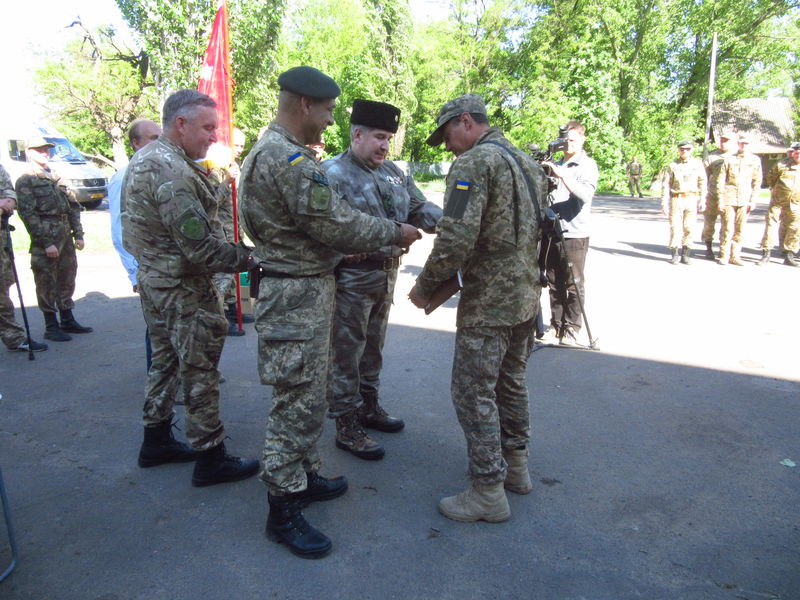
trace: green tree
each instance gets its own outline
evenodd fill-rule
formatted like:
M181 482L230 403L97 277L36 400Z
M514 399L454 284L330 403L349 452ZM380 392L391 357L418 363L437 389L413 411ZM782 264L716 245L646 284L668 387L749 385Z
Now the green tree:
M45 63L35 74L35 81L55 114L55 123L83 151L88 155L111 164L119 168L127 164L126 135L127 128L134 119L141 116L153 117L155 113L155 96L149 76L147 53L118 48L113 27L103 27L94 32L86 30L80 22L76 22L83 32L83 39L72 42L66 48L62 59Z

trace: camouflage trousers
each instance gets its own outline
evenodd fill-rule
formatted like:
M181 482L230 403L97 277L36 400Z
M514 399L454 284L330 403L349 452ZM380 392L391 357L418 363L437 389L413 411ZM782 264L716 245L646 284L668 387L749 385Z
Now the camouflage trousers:
M788 200L777 202L771 201L768 211L764 233L761 244L762 251L771 251L774 244L774 231L776 223L780 223L780 232L782 232L782 251L796 253L800 250L800 203L792 203Z
M669 216L670 226L670 237L668 247L673 248L691 246L692 242L692 230L697 217L697 200L696 196L691 196L680 198L671 197L670 204Z
M451 393L457 416L466 437L470 478L484 485L491 485L505 481L507 465L502 455L502 448L526 448L530 439L529 403L526 382L526 367L534 342L534 319L512 327L480 327L458 328L456 335L451 384Z
M58 246L59 254L58 258L49 258L42 250L31 254L31 268L33 272L36 290L38 306L44 313L53 313L63 310L70 310L75 306L72 297L74 293L77 270L77 258L73 241L69 239Z
M713 242L718 218L724 214L719 210L718 201L708 199L705 210L703 214L704 219L704 223L702 235L702 241L705 243ZM722 233L720 228L720 239Z
M631 175L628 179L628 184L630 196L634 196L634 189L638 196L642 196L640 185L641 176L636 175L636 176Z
M355 277L372 281L372 285L353 285L352 280L348 280L350 273L342 273L337 284L335 308L332 329L333 362L332 385L329 391L329 403L328 416L334 418L347 414L363 403L363 395L377 397L379 393L382 354L397 274L397 268L390 271L355 271Z
M266 429L260 478L274 495L301 491L307 487L307 472L318 471L321 465L317 447L325 419L326 391L330 382L331 364L330 342L336 282L333 274L316 277L278 278L263 278L260 284L259 297L254 306L255 326L258 336L258 366L261 383L272 386L272 403Z
M16 349L19 345L27 340L25 331L15 320L13 303L8 292L15 282L10 256L5 247L7 241L6 230L0 230L1 237L0 242L0 338L5 346L10 349Z
M722 226L720 243L719 258L723 259L731 257L739 257L739 251L741 246L744 229L748 216L748 205L743 206L729 206L722 212Z
M225 305L236 303L235 278L239 274L223 273L218 272L212 275L212 279Z
M218 445L224 438L223 425L219 417L219 376L218 365L229 324L222 313L220 298L209 276L202 275L179 278L165 277L149 272L140 265L138 272L139 294L152 345L152 362L147 378L143 419L144 426L158 425L174 417L173 403L182 382L186 416L186 437L195 449L204 450Z

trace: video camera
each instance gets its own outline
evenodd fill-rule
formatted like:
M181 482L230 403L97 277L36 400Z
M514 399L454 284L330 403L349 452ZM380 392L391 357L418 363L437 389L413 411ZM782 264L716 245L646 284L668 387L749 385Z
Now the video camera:
M568 127L565 125L558 128L558 137L549 143L546 150L542 150L536 144L530 144L528 147L534 159L539 163L551 160L554 154L558 152L563 152L567 146Z

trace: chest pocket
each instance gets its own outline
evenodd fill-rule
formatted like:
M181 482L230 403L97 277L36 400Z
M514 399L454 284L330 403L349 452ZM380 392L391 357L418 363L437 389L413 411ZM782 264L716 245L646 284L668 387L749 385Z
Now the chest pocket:
M57 186L48 180L38 178L31 183L31 192L34 199L36 213L46 216L56 216L66 212L66 210L64 193L59 190Z

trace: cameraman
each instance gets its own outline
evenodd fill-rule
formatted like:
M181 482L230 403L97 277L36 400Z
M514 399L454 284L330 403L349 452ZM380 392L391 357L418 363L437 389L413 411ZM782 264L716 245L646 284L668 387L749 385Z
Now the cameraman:
M547 160L542 164L557 183L552 193L553 203L552 209L559 218L564 240L562 245L555 232L548 233L542 242L540 265L544 265L548 281L551 313L551 325L561 345L577 346L577 336L582 325L581 309L578 292L585 302L584 266L589 244L589 225L591 206L599 175L597 165L583 150L585 139L585 127L574 119L566 124L567 131L566 146L562 159L556 163ZM568 266L567 256L572 263L572 269Z

